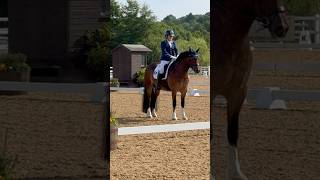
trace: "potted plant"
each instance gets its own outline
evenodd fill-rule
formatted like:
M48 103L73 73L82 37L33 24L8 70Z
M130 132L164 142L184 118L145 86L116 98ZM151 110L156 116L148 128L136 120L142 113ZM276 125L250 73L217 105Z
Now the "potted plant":
M21 53L7 53L9 54L4 54L0 55L0 81L15 81L28 82L30 77L30 66L26 63L27 57L27 56ZM12 95L17 94L23 94L26 92L12 91L0 91L0 94Z
M116 118L114 117L113 113L111 113L110 118L110 150L115 150L117 148L118 134L118 122Z
M110 86L113 87L119 87L120 85L119 80L116 78L114 78L110 80Z
M144 76L146 68L141 68L139 71L134 74L133 82L139 87L143 87L144 85Z

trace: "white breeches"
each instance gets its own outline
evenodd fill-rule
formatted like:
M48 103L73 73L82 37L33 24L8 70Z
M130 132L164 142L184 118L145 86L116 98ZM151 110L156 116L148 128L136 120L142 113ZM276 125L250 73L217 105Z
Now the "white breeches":
M170 63L170 61L165 61L161 60L160 63L161 64L158 64L154 71L154 74L153 75L156 80L159 72L161 74L164 73L164 66Z

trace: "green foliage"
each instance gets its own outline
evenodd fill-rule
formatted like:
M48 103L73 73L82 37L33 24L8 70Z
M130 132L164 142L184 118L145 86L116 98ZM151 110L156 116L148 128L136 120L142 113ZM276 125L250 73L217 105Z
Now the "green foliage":
M106 79L106 73L108 68L108 62L107 60L110 56L110 49L108 45L108 44L110 37L110 27L109 29L107 23L105 23L101 28L94 30L96 31L87 32L86 37L85 35L86 43L85 53L86 55L86 64L88 68L91 72L95 74L97 80L101 81L105 81Z
M95 72L99 73L107 69L106 67L107 53L107 48L100 45L97 46L97 47L90 49L87 55L88 55L87 62L88 68Z
M112 26L111 33L111 48L113 48L120 44L128 43L131 44L143 44L152 50L152 52L148 53L148 64L159 61L161 53L160 42L164 40L164 33L166 29L173 29L176 33L177 44L179 52L185 51L190 47L194 49L200 48L200 65L209 65L210 59L210 12L203 15L192 15L191 13L178 19L172 15L169 15L160 22L153 16L151 11L146 4L140 6L136 0L127 0L127 5L121 5L114 0L111 0L111 22Z
M142 68L142 69L135 73L134 76L134 82L140 87L142 87L144 84L144 77L146 68Z
M30 67L26 62L27 58L27 56L21 53L14 53L10 54L11 53L7 54L0 55L0 72L3 71L8 72L12 71L17 72L23 72L30 71L31 68Z
M283 0L284 5L288 11L289 14L292 15L304 16L311 15L319 14L320 12L320 1L318 0L302 0L304 1L298 0Z
M118 120L114 117L113 113L111 113L110 118L110 125L117 126L118 126Z
M140 6L136 0L127 0L127 5L120 6L115 0L111 0L111 10L114 12L111 12L112 35L111 36L111 47L113 48L122 43L133 44L139 43L146 36L146 32L150 26L155 20L155 16L153 16L151 11L148 6L144 4L144 5Z
M0 153L0 178L1 180L4 179L4 180L6 179L10 179L10 176L14 167L14 161L5 157L3 154L4 153Z
M114 78L110 80L110 86L113 87L119 87L120 84L117 78Z

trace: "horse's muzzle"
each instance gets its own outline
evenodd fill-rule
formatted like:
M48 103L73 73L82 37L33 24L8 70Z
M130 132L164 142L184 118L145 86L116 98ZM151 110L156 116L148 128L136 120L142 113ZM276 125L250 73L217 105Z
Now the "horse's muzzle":
M287 34L289 27L287 20L286 13L284 9L280 11L271 19L270 18L271 23L269 29L272 35L275 36L279 37L283 37Z
M196 73L199 73L200 72L199 67L200 66L192 66L192 70Z

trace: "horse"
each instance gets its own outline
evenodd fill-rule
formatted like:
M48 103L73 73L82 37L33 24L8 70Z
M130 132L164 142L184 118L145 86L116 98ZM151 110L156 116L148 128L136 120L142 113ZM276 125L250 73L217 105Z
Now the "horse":
M212 84L210 88L211 93L211 102L213 102L217 95L221 95L227 100L227 128L228 150L229 157L227 161L227 176L225 179L231 180L238 179L244 180L248 178L240 171L240 164L238 156L237 145L239 133L239 115L243 103L246 97L247 89L247 84L251 69L253 58L250 49L250 45L247 37L252 23L256 20L262 24L264 28L268 28L272 36L277 37L284 37L288 30L288 24L286 18L286 12L283 6L276 0L213 0L213 35L211 39L213 50L213 60L211 70L212 77L210 77ZM211 122L211 128L214 117L213 108L213 103L211 103L211 110L210 116ZM210 138L211 146L211 150L213 145L212 128ZM210 172L214 172L213 166ZM214 178L212 173L210 177Z
M195 51L189 48L189 50L181 53L176 60L171 63L169 67L167 76L166 80L158 80L160 84L160 89L156 87L156 81L153 76L154 71L157 65L155 62L147 66L144 77L144 84L143 107L143 112L146 113L149 118L157 117L156 110L156 106L157 98L159 95L161 90L172 91L172 105L173 107L172 120L177 120L176 111L175 112L176 104L176 98L177 92L181 92L181 98L182 116L184 120L188 119L185 112L184 108L185 104L185 97L187 92L188 82L189 82L188 73L190 67L194 72L199 73L198 53L199 49Z

